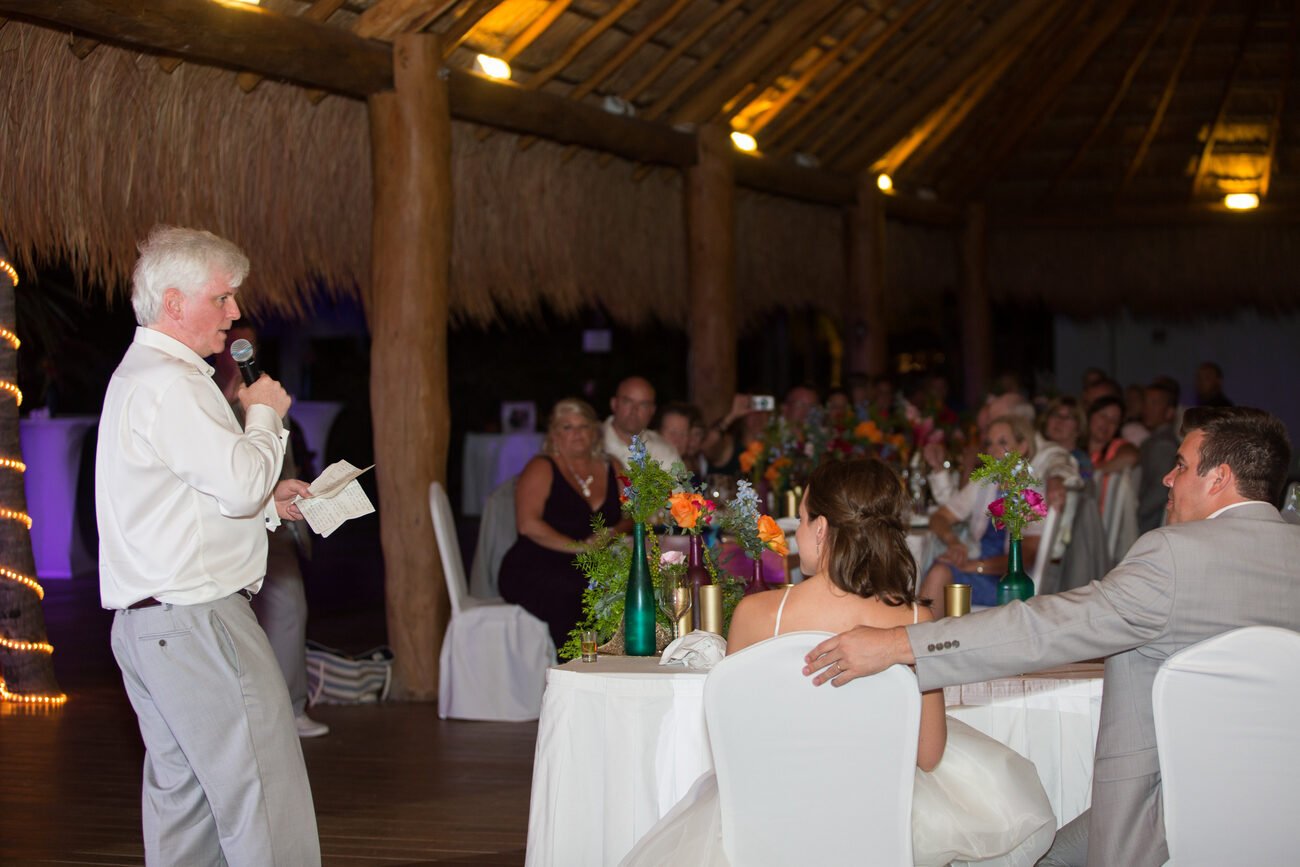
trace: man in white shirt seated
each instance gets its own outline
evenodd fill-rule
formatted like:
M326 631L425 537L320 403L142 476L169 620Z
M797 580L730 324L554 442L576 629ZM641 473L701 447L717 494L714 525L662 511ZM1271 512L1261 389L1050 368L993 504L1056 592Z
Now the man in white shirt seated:
M655 389L644 377L632 376L620 382L615 395L610 401L612 413L603 424L603 443L606 454L626 467L628 463L632 437L637 435L646 446L649 456L666 469L681 459L678 451L661 436L648 427L656 411Z
M287 689L266 636L251 610L250 599L261 588L267 565L267 530L302 516L293 498L311 495L305 481L279 479L287 434L281 422L292 401L280 384L265 375L237 392L246 420L241 428L204 358L224 350L227 332L240 313L234 295L250 269L248 260L236 246L207 232L158 226L143 245L133 277L132 302L139 326L106 391L98 438L96 480L102 606L113 611L112 647L145 744L142 815L146 860L151 864L321 864L312 798Z

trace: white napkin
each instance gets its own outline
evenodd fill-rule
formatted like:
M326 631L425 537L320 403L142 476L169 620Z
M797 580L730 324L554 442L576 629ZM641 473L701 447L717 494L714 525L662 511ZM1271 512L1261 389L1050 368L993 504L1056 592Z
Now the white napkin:
M659 665L681 665L688 669L707 671L724 658L726 650L726 640L719 635L701 630L696 630L676 639L666 647L661 657Z

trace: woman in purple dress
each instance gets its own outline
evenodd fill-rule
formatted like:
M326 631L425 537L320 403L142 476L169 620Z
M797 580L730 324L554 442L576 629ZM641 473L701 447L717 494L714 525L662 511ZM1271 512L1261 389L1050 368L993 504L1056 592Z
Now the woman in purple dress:
M610 528L628 529L620 525L620 506L615 468L602 451L598 418L590 405L576 397L558 401L551 413L542 453L530 460L519 476L514 497L519 538L503 558L499 576L500 593L506 601L518 604L548 624L557 649L565 643L569 633L582 618L582 593L587 581L573 562L576 554L593 540L591 521L598 512Z

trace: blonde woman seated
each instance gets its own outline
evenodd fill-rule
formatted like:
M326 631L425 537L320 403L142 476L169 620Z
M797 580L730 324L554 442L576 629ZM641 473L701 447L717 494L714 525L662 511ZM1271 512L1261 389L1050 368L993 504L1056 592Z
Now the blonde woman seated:
M916 596L916 568L908 549L903 514L910 505L895 473L877 459L824 463L813 473L800 508L797 536L801 570L810 577L781 593L770 592L746 597L735 611L728 640L728 654L775 635L802 630L841 631L859 625L889 627L933 619L926 604ZM1055 818L1032 763L997 742L945 716L942 690L923 694L912 815L913 856L916 865L946 865L954 860L979 861L1000 857L999 864L1030 865L1047 850L1055 834ZM725 865L718 820L719 808L715 792L658 824L622 863L629 865L676 863ZM791 736L822 737L825 733L807 732ZM816 793L790 792L789 797L809 797ZM843 733L845 744L853 745L852 733ZM864 849L863 863L870 863L869 850Z

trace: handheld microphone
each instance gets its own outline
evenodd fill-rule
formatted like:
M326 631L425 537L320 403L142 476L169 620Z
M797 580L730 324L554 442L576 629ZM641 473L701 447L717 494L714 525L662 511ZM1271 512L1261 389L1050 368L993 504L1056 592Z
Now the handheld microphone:
M230 349L230 355L237 364L246 385L251 385L262 375L255 358L253 348L249 340L240 338L232 343Z

